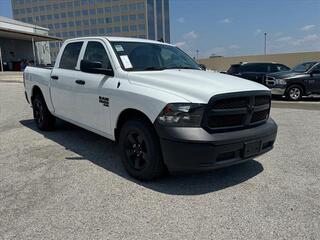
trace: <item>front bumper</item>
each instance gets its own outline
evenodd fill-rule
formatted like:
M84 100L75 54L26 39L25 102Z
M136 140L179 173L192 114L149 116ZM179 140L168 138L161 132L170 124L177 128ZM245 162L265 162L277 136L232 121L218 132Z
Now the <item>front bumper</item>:
M272 95L278 95L283 96L285 93L286 88L284 87L273 87L275 88L270 88Z
M170 171L189 171L214 169L232 165L250 160L258 156L271 150L275 141L277 133L277 125L271 118L264 124L257 127L237 131L211 134L200 128L166 127L156 124L156 130L160 138L160 142L162 150L164 161ZM254 148L252 151L252 144Z

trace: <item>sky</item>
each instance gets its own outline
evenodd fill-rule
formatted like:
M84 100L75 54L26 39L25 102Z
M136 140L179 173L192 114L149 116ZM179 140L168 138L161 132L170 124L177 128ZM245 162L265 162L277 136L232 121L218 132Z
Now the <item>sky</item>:
M225 56L255 55L264 53L264 33L267 33L267 54L276 53L310 51L320 51L320 0L170 0L170 13L171 43L175 44L192 56L196 56L198 51L198 57L207 57L213 54ZM0 0L0 16L12 17L10 0Z

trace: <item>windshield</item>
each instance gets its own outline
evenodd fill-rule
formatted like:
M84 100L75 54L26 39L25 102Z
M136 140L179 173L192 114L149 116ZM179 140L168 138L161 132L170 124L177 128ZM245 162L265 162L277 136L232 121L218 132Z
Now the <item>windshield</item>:
M296 72L306 72L315 64L317 63L315 62L308 62L300 64L296 66L292 69L292 70Z
M138 42L111 42L113 48L121 64L123 69L129 71L150 71L154 70L175 69L195 69L200 70L199 66L194 60L181 50L179 48L168 45L152 43Z

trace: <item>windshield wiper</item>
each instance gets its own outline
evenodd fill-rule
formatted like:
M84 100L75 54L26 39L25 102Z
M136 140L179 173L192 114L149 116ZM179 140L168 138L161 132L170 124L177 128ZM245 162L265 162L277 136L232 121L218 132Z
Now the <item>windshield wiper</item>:
M189 69L200 70L200 69L192 67L184 66L177 66L173 67L169 67L165 69Z
M163 70L166 68L156 67L147 67L143 69L143 71L156 70Z

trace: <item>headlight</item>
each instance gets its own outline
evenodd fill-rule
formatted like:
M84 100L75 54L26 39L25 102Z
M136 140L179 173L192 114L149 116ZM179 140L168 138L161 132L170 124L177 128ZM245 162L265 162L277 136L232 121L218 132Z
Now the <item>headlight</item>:
M286 81L282 79L276 79L276 84L281 85L286 85Z
M202 117L204 110L205 104L183 103L173 103L166 105L166 106L159 115L157 119L160 124L169 126L188 127L199 127L202 119Z

